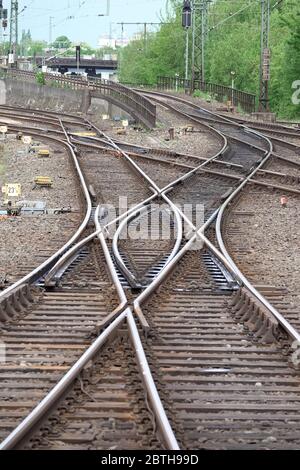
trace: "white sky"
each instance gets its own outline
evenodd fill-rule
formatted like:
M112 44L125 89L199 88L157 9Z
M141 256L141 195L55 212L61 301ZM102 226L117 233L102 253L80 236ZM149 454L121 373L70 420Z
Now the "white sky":
M120 22L160 22L160 14L166 11L167 0L110 0L110 16L97 17L98 14L106 14L107 10L107 0L19 0L19 26L20 34L23 29L30 29L34 39L38 39L49 40L49 32L50 16L54 18L52 20L53 25L52 36L52 40L61 35L66 35L73 41L84 41L95 47L100 36L104 35L108 35L111 29L113 37L120 37L121 33L121 26L116 24ZM125 26L125 32L129 36L142 29L142 26ZM4 7L9 8L10 0L4 0ZM28 7L21 13L25 6Z

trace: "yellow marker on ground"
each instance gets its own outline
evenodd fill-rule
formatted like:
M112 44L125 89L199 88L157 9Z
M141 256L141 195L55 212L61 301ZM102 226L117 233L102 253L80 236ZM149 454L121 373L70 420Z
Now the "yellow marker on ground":
M36 186L45 187L52 187L53 182L51 178L46 176L39 176L34 179L34 182Z
M46 158L50 157L50 153L48 149L42 149L38 150L38 157L45 158Z
M98 135L94 132L73 132L72 134L76 136L83 137L95 137Z

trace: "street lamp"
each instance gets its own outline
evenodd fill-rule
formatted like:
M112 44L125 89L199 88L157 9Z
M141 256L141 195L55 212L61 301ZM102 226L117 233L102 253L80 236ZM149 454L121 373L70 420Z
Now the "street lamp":
M185 86L187 89L188 71L189 51L189 29L191 26L191 5L190 0L184 0L182 15L182 25L186 32L186 42L185 63Z
M231 94L231 99L232 107L234 107L234 89L235 79L236 73L233 71L230 72L231 76L231 89L232 87Z

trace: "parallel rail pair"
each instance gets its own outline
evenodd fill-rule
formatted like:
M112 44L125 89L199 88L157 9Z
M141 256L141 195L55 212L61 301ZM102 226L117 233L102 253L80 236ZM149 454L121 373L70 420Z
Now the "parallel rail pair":
M64 387L71 383L83 366L104 343L109 335L119 327L120 323L127 319L129 329L137 354L139 362L153 408L167 447L177 449L178 445L165 414L148 366L145 357L136 328L131 309L128 305L126 296L119 281L109 252L106 245L104 233L99 223L98 217L99 213L99 208L95 215L96 231L86 239L74 247L64 255L64 260L83 244L98 235L113 280L118 292L120 302L120 306L110 318L111 324L107 323L106 328L96 341L55 388L45 399L41 404L2 445L3 449L15 445L33 425L37 423L43 416L46 408L51 407L65 389ZM245 285L279 322L292 338L299 340L299 336L281 316L278 311L272 311L272 307L265 303L265 299L259 297L251 285L247 285L226 251L221 254L204 235L204 231L216 217L218 213L214 213L210 220L198 229L175 207L166 192L172 187L198 171L208 163L205 162L161 191L148 177L148 182L159 195L169 204L171 208L193 228L195 234L179 253L177 248L163 270L151 285L135 300L133 308L138 317L142 320L143 316L141 308L142 303L152 294L156 291L157 287L165 280L196 238L200 237L214 254L238 281L240 285ZM223 211L232 200L243 188L259 169L269 158L272 151L272 143L266 138L262 137L269 144L269 149L259 167L255 169L227 199L222 207ZM214 160L222 154L227 146L227 139L223 137L224 146L221 151L210 160ZM221 228L222 216L219 215L217 225L219 225L219 244L222 239ZM64 127L62 126L71 152L74 159L74 151ZM60 260L53 271L49 273L49 281L61 262ZM90 206L87 202L87 218ZM138 206L143 207L145 201ZM126 215L132 216L134 211ZM115 149L119 150L117 146L113 145ZM116 259L119 255L115 251ZM4 294L10 294L8 290ZM82 224L81 233L84 229ZM30 281L27 277L25 282ZM139 171L138 166L134 167ZM124 157L124 152L120 150ZM137 211L137 207L133 209Z

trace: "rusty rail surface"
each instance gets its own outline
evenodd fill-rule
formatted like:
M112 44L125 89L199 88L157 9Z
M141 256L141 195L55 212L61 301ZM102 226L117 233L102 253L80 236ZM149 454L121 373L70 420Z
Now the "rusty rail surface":
M74 90L87 90L91 96L100 96L110 101L119 106L130 114L146 127L151 128L155 127L156 123L156 106L150 100L139 93L123 85L112 81L89 77L88 79L73 77L58 76L45 73L44 76L46 85ZM36 73L27 71L8 69L3 76L18 80L28 80L32 82L36 82Z

